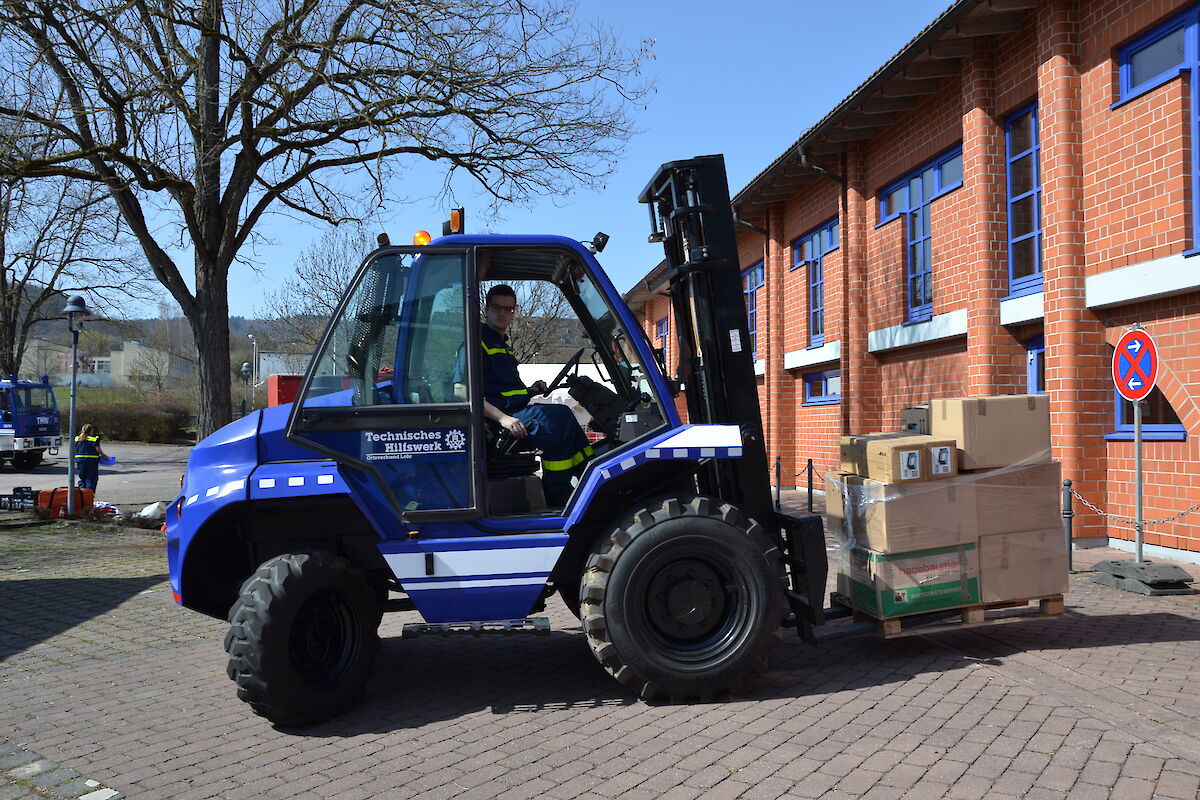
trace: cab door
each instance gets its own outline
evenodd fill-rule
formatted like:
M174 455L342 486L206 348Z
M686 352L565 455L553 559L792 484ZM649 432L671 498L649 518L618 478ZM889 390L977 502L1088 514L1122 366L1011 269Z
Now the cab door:
M466 288L475 285L471 250L446 247L388 247L369 256L339 306L308 369L288 423L287 439L337 460L354 500L385 539L401 538L419 522L465 520L478 518L482 475L472 466L479 461L479 410L472 405L470 391L461 399L455 396L452 379L456 356L461 347L468 357L469 375L478 375L476 348L464 348L470 320L479 318L475 298Z

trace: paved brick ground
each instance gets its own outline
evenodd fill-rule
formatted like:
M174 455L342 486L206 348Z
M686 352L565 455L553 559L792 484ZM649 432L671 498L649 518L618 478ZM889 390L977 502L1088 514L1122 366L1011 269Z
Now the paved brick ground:
M1026 622L890 641L862 637L811 646L789 637L762 678L741 695L709 705L651 705L632 699L604 674L586 649L577 621L559 604L548 611L556 631L549 637L399 639L400 627L411 615L391 615L384 621L381 657L365 701L337 721L301 731L276 729L237 700L224 671L223 624L175 607L167 589L161 539L154 533L50 528L0 532L0 800L29 797L140 798L632 798L1030 798L1194 798L1200 796L1200 699L1193 674L1200 652L1200 609L1196 597L1146 598L1091 584L1089 574L1073 575L1066 619ZM1076 552L1076 568L1124 555L1105 549Z

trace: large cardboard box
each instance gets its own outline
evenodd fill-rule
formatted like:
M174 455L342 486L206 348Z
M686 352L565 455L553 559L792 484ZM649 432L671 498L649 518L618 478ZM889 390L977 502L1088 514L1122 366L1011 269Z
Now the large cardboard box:
M890 484L859 476L842 474L826 476L826 508L827 528L846 547L867 549L880 553L903 552L971 543L977 539L977 516L973 492L958 485L956 481L937 481L906 484Z
M957 547L940 548L906 553L884 554L858 549L851 551L849 561L849 597L854 608L877 618L883 619L980 604L980 588L978 556L975 544L965 544Z
M1041 464L1021 465L965 475L958 478L965 491L974 491L978 531L979 536L1046 529L1062 525L1061 506L1062 487L1061 464L1057 462Z
M1061 526L1042 530L1026 531L982 536L979 541L979 565L981 598L984 603L1024 600L1064 593L1068 588L1067 556L1064 531Z
M930 432L932 436L956 440L959 451L959 468L965 470L1001 467L1021 462L1032 463L1048 461L1050 457L1050 432L1049 403L1047 395L1005 395L989 397L933 399L930 406Z

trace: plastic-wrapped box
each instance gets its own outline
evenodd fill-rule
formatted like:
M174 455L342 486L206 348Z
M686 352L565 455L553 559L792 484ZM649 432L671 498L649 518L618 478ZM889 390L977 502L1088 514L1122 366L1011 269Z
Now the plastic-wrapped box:
M849 597L854 608L878 618L883 619L980 604L980 571L975 544L964 544L956 547L938 548L906 553L883 554L860 549L853 549L849 555Z
M853 475L826 475L826 504L827 530L836 533L847 549L862 548L881 553L902 552L972 543L978 538L974 493L953 479L905 484L893 484Z
M959 474L946 480L908 483L888 483L854 475L829 473L825 476L827 529L838 535L848 548L858 547L884 553L909 551L974 542L979 536L1043 529L1061 525L1061 465L1057 462L1012 465L1001 469Z
M979 559L981 599L983 603L1002 602L1043 597L1067 592L1068 587L1067 556L1064 530L1061 526L1042 530L1022 531L981 536L979 543Z
M1043 597L1062 593L1067 589L1066 550L1061 524L1061 464L1039 463L1035 462L958 475L948 480L894 484L846 474L826 474L826 526L838 543L836 558L839 592L850 598L855 608L881 618L987 603ZM947 577L948 561L935 557L961 549L964 554L958 580Z

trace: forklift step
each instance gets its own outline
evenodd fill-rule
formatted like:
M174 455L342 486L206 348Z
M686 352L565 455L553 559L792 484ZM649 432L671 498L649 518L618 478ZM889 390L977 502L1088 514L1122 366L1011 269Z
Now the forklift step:
M551 631L548 618L527 618L525 619L440 623L408 623L403 625L401 638L410 639L425 634L436 634L444 636L468 634L473 636L502 634L507 635L518 633L526 633L538 635L549 635Z

